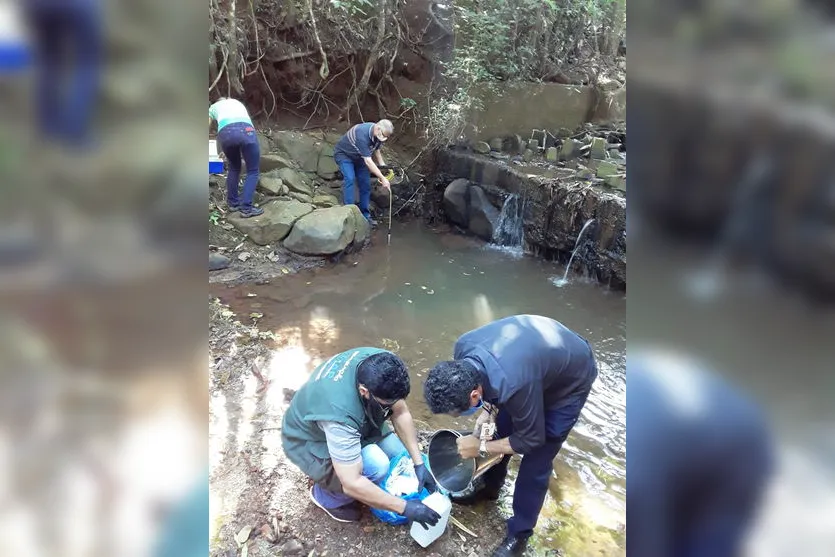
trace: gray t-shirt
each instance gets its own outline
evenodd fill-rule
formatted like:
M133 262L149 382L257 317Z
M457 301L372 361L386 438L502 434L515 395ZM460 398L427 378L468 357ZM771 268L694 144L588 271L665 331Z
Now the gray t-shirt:
M337 422L319 421L318 425L325 433L329 452L332 460L340 464L350 465L360 461L362 448L361 443L361 436L358 430Z

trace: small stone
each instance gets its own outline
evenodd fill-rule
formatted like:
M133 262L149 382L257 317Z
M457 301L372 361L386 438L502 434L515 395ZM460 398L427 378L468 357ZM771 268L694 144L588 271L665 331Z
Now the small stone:
M218 253L210 252L209 255L209 271L215 271L224 269L229 266L231 262L230 258Z
M240 261L245 262L251 257L251 253L247 252L243 252L239 254L238 253L238 258Z
M591 145L590 156L593 159L602 160L606 160L606 150L607 144L605 138L596 137L592 139Z
M301 555L304 551L304 547L298 540L294 539L290 539L281 546L280 550L281 554L286 555Z
M558 153L556 147L551 147L547 149L546 154L546 160L547 160L551 162L556 162L558 159Z
M491 150L500 151L502 150L503 144L503 140L500 138L495 138L490 141L489 145Z
M560 150L559 159L563 161L566 161L571 159L577 155L579 144L576 140L570 139L564 140Z
M264 192L273 195L282 195L282 190L286 190L283 180L274 174L275 170L264 174L259 177L258 188Z
M598 165L596 173L597 177L605 179L618 173L618 168L616 164L607 161L603 161Z
M609 176L604 179L605 183L609 186L625 192L626 190L626 180L625 175L621 174Z
M588 168L582 167L575 172L575 177L584 180L591 180L594 176L594 172Z
M481 154L486 154L490 152L490 145L484 141L480 141L475 144L474 149L475 152Z
M276 254L275 252L271 252L265 257L272 262L277 262L281 259Z

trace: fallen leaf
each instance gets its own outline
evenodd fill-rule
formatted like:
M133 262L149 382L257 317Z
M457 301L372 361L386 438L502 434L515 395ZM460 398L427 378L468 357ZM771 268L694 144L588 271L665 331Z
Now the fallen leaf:
M252 526L244 526L234 537L235 541L237 542L239 546L243 546L248 539L250 535L252 530Z
M248 293L247 292L246 297L257 297L257 294L252 293Z
M254 319L259 319L263 317L263 313L253 312L249 314L250 317Z
M278 262L280 259L274 252L270 252L267 256L268 259L273 262Z
M283 274L288 274L291 272L286 267L282 267L281 271L282 271Z
M238 255L239 260L244 262L248 260L251 256L252 255L248 252L243 252Z

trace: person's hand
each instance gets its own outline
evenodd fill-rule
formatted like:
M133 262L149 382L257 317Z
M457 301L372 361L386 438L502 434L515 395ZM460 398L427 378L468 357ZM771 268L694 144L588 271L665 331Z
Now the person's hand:
M429 526L435 526L440 519L440 515L438 513L421 502L416 500L406 501L406 506L403 515L411 522L415 522L421 525L424 529L428 530Z
M462 459L475 458L479 457L480 447L480 439L474 436L470 435L457 438L457 444L459 455Z
M483 425L489 422L491 414L488 411L484 410L479 416L475 424L473 431L473 436L480 438L481 429Z
M425 464L415 465L415 473L418 479L418 491L425 487L430 492L437 491L437 486L435 480L430 471L426 468Z
M381 186L390 191L391 187L389 180L384 177L380 180Z

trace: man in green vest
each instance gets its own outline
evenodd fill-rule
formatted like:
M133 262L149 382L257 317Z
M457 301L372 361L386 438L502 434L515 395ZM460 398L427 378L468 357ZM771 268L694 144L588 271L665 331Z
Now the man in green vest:
M342 522L356 522L362 513L358 501L374 508L395 512L426 527L435 525L441 517L436 512L419 501L402 499L386 492L379 485L388 472L390 460L406 452L413 459L420 488L435 489L435 481L425 466L419 449L414 422L405 401L410 391L410 382L406 366L394 353L376 348L360 347L337 354L316 368L309 379L295 395L283 418L282 443L286 456L315 482L310 492L311 500L333 519ZM396 435L385 422L390 419Z

